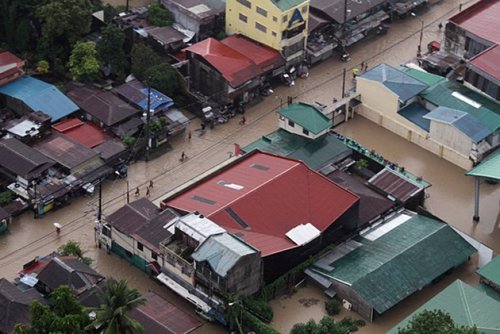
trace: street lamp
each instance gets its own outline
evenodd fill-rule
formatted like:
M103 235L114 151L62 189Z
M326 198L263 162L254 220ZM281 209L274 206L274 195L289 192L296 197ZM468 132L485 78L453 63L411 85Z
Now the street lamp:
M415 17L420 20L421 24L420 35L419 42L417 50L417 58L419 58L422 56L421 52L421 48L423 36L424 22L423 20L418 17L417 16L414 12L411 12L410 15L414 17Z

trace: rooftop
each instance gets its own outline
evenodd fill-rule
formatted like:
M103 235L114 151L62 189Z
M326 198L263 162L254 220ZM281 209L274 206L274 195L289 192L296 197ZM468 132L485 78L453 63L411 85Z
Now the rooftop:
M162 0L167 5L173 5L181 9L186 15L202 20L208 17L214 16L224 12L225 8L225 0Z
M400 67L399 70L420 81L426 84L430 87L435 85L436 84L446 80L446 78L438 75L421 70L405 67Z
M435 279L447 271L465 262L476 250L447 224L426 217L405 212L394 216L392 220L386 220L371 228L361 232L359 236L355 238L350 242L356 246L348 248L340 246L316 262L312 268L315 272L325 275L331 279L350 286L380 314L386 311L410 295L428 285Z
M442 310L450 315L453 320L457 325L470 327L475 325L480 333L487 333L489 334L500 333L500 319L497 314L500 314L500 303L481 291L467 284L460 280L457 280L442 291L411 314L392 329L388 334L394 334L398 333L398 329L406 327L412 318L417 314L425 310Z
M305 0L271 0L274 5L282 11L286 11L291 9L302 4L306 2Z
M76 141L81 144L89 148L93 148L103 143L108 139L110 139L109 135L93 124L91 123L84 122L77 118L71 118L57 123L52 126L53 129L60 133L62 133Z
M449 21L459 26L463 29L481 38L496 44L500 44L500 35L498 32L500 28L500 22L498 18L500 15L500 0L481 0L450 18Z
M414 78L413 77L386 64L381 64L366 72L359 76L361 78L382 83L386 87L397 95L401 101L406 101L422 92L429 87L428 85L421 81Z
M318 134L329 129L332 125L330 119L315 107L311 105L303 103L293 103L277 111L282 116L290 120L299 125L303 128L315 134Z
M328 15L331 19L340 24L344 23L344 8L345 0L310 0L310 7L315 9ZM384 0L372 0L364 1L348 0L347 6L351 12L347 17L347 21L358 16L359 15L369 11L370 9L379 5L385 2Z
M500 129L500 103L485 95L468 88L462 84L446 80L439 83L428 89L421 94L421 97L436 106L440 106L466 112L472 116L489 129L494 132Z
M145 84L138 80L132 80L121 85L113 89L113 91L126 100L137 106L141 110L146 110L148 106L148 88ZM174 101L169 97L160 92L154 88L150 88L150 100L149 102L150 106L150 110L158 111L159 110L166 109L174 105Z
M311 169L318 170L331 162L343 158L351 154L351 150L347 146L337 139L335 135L329 133L314 140L311 140L302 136L290 133L282 129L278 130L267 135L243 148L246 153L256 149L274 154L299 160L305 162Z
M495 151L491 153L477 166L473 168L473 169L466 173L466 175L471 176L475 176L494 179L495 180L500 180L500 148Z
M497 44L489 48L478 54L469 60L468 66L477 71L479 70L486 75L492 77L495 81L500 81L500 45ZM500 23L498 28L500 30Z
M286 237L286 233L300 224L312 223L319 231L324 231L336 221L339 217L359 200L357 196L310 169L303 162L255 151L244 156L225 168L214 173L173 197L162 201L164 205L186 212L198 211L219 225L262 252L262 257L299 246Z
M14 138L8 139L0 139L0 165L5 169L9 171L14 175L18 175L28 180L32 178L36 178L39 176L56 163L43 154Z
M492 282L496 285L500 286L500 256L496 256L495 258L478 270L478 274L482 277Z
M427 109L421 104L417 102L415 102L406 106L398 111L399 116L400 115L429 133L430 127L430 120L424 117L426 115L429 113L429 110Z
M3 79L13 75L19 72L18 66L24 63L25 62L13 54L7 51L3 51L5 52L0 52L0 79Z
M386 167L378 173L368 180L368 184L383 193L391 196L400 201L404 203L412 197L421 192L424 188L424 187L413 182L411 179L407 178L400 174L395 172L390 168Z
M0 93L22 101L33 111L41 111L51 117L53 123L77 111L79 107L53 85L47 83L29 76L24 76L3 86L0 86Z

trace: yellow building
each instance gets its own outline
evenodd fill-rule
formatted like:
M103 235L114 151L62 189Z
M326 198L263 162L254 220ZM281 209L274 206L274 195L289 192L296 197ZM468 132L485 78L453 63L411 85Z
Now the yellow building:
M289 65L298 63L304 59L307 36L307 28L309 12L309 0L226 0L226 33L230 35L233 34L240 34L258 42L280 51L283 56Z

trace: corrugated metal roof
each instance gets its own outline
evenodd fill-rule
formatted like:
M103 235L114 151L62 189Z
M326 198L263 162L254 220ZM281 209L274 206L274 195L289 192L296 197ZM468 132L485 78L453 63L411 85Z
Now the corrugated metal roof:
M138 80L133 80L123 84L113 89L113 91L127 100L133 103L138 106L142 110L146 110L148 105L148 87L143 83ZM150 110L156 111L169 108L174 105L174 101L169 97L164 94L153 88L150 88L150 102L149 100Z
M286 11L298 6L307 2L306 0L271 0L275 6L281 10L282 11Z
M257 149L263 151L299 160L305 162L311 169L318 170L336 159L350 155L351 149L339 140L333 134L329 133L314 140L311 140L302 136L293 134L281 129L269 134L243 148L244 152L250 152Z
M424 188L414 183L409 179L403 177L403 176L392 171L390 168L386 167L370 179L368 181L369 184L384 193L392 196L403 203L419 192Z
M401 101L406 101L422 92L423 91L428 88L428 85L387 64L380 64L369 71L361 75L360 77L368 80L376 81L381 83L398 96Z
M167 201L165 205L188 212L198 211L260 251L265 256L297 246L284 235L292 228L300 224L309 222L321 231L325 230L347 210L359 200L357 196L310 169L305 164L298 161L260 152L255 152L241 158L232 165L202 181L174 198ZM227 182L241 187L226 187Z
M344 16L345 0L310 0L310 7L327 15L336 22L340 24L344 23ZM347 17L347 21L359 15L367 12L371 9L386 1L382 0L363 0L365 1L347 0L347 7L350 11Z
M430 128L430 121L424 117L424 116L430 112L422 104L415 102L406 106L398 111L400 115L421 128L428 132Z
M500 22L498 19L500 16L500 0L480 0L449 19L449 21L454 23L466 31L471 33L481 38L500 45L500 34L497 32L500 31Z
M170 231L173 235L176 228L182 231L187 235L196 240L201 244L208 238L212 235L224 233L227 231L206 217L202 217L198 214L194 213L189 214L179 218L176 223L171 226Z
M354 238L362 245L328 264L330 269L318 263L313 266L316 271L324 273L334 279L349 285L379 313L383 313L413 293L423 288L445 272L467 261L468 257L476 251L468 242L463 239L448 225L439 221L416 214L414 217L388 231L372 241L361 236Z
M400 67L399 70L422 82L426 84L430 87L435 85L436 84L445 80L446 80L446 78L438 75L427 72L414 69L406 67Z
M422 98L437 106L441 106L466 112L477 119L481 123L493 131L500 129L500 103L486 96L466 87L458 82L452 82L447 80L439 83L423 92L421 95ZM463 96L479 104L480 104L479 109L453 95L454 92L458 93Z
M81 144L89 148L93 148L105 142L106 140L112 138L101 129L91 123L83 122L77 118L70 118L55 124L51 127L55 130L60 133L62 133L76 141Z
M261 74L259 69L254 62L244 55L234 50L228 46L212 38L207 38L183 50L199 55L212 65L216 70L220 72L234 89L247 81Z
M293 103L284 108L277 110L279 114L288 119L299 125L305 129L315 134L322 132L329 129L332 125L330 119L326 116L320 111L313 106L305 103Z
M500 317L497 315L500 314L500 303L490 297L483 292L467 284L460 280L457 280L442 291L403 320L389 331L390 334L395 334L399 332L399 329L406 327L413 317L417 314L425 310L431 311L436 309L441 310L449 314L455 323L459 326L466 326L471 327L475 325L480 333L489 334L500 333Z
M483 277L499 286L500 286L500 256L496 256L494 259L480 269L478 270L478 274Z
M466 175L471 176L475 176L494 179L496 180L500 180L500 148L495 151L491 153L477 166L468 172L467 171Z
M485 74L494 78L495 80L500 81L500 66L497 64L500 64L500 45L495 45L485 50L479 54L474 57L470 59L467 65L473 69L477 68ZM498 28L500 31L500 23Z
M53 85L47 83L29 76L25 76L0 87L0 93L20 100L23 102L34 111L41 111L51 117L53 122L65 117L77 111L79 107Z
M241 258L247 255L256 253L257 251L237 238L227 233L224 233L216 235L212 235L200 245L192 255L193 259L198 262L207 261L215 272L222 277L225 277L227 274L239 260Z
M465 112L445 107L438 107L423 116L423 118L448 124L456 128L476 143L481 141L493 132L477 120L472 116Z
M34 177L36 178L56 163L43 154L20 141L14 138L4 139L6 138L0 140L0 165L5 169L16 175L18 175L28 180Z

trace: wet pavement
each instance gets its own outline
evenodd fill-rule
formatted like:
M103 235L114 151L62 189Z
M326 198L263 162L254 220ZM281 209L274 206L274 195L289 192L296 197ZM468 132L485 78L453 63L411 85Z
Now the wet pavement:
M437 26L458 9L458 1L441 1L427 11L418 11L419 18L411 18L393 23L387 35L375 36L356 45L351 49L352 59L350 63L342 63L332 58L312 68L308 79L298 79L294 87L277 87L273 95L263 98L262 102L248 109L246 115L247 125L239 126L237 117L224 124L206 132L204 136L198 136L199 120L193 119L189 128L193 135L190 141L185 133L171 141L172 150L164 155L149 162L140 161L130 166L127 180L107 181L103 186L103 215L109 214L126 203L127 182L131 191L129 200L134 200L134 191L138 186L143 196L150 179L155 185L150 198L154 199L228 158L236 143L243 146L278 128L276 110L291 95L298 101L311 102L318 101L324 104L331 104L333 98L341 95L342 70L345 66L349 70L367 60L369 68L383 62L396 66L416 55L421 23L419 19L424 20L423 51L428 42L442 39ZM500 252L500 187L483 183L481 187L480 223L472 223L473 207L473 179L465 176L465 171L412 144L363 118L357 117L348 123L340 126L335 130L356 140L432 183L426 205L431 212L494 249L495 254ZM89 257L93 258L95 268L104 275L127 279L130 285L143 291L154 290L178 306L193 313L192 307L165 288L156 284L140 271L114 255L108 255L95 247L93 228L97 210L97 196L75 199L66 207L35 220L32 213L28 212L15 219L8 232L0 237L0 275L12 280L24 264L35 256L49 253L65 242L71 239L79 241ZM286 334L294 323L307 320L312 317L319 320L324 315L323 294L316 287L309 285L293 296L280 298L272 302L275 312L275 327ZM473 273L475 266L474 262L438 284L426 289L411 297L369 326L362 329L359 333L383 333L404 317L412 310L441 289L455 277L461 277L469 281L475 281ZM206 324L194 333L225 333L223 329L214 325ZM63 226L61 234L57 237L53 225L57 221ZM189 158L184 164L179 161L182 150Z

